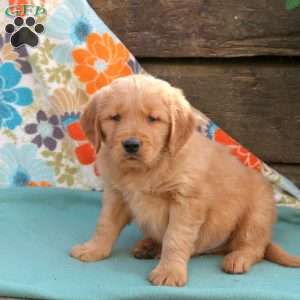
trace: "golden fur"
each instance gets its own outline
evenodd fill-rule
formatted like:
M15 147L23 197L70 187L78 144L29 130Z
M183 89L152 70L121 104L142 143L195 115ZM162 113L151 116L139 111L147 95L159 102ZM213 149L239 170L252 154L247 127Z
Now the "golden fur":
M98 150L97 161L103 177L104 187L103 206L95 233L91 240L72 249L71 255L83 261L93 261L103 259L110 255L113 245L124 226L133 220L139 225L146 239L138 243L134 250L135 257L149 257L147 250L152 251L151 257L161 257L158 265L150 274L149 279L153 284L160 285L183 286L187 280L187 264L192 255L208 253L224 253L223 270L230 273L242 273L248 271L251 266L265 257L271 260L285 265L300 266L300 260L287 254L277 246L271 243L272 227L276 213L271 186L261 174L244 166L230 153L228 148L209 140L197 131L195 117L189 104L180 90L159 79L143 75L134 75L117 80L97 93L86 108L81 119L81 125L87 136ZM143 144L136 155L129 155L123 150L122 141L135 136Z

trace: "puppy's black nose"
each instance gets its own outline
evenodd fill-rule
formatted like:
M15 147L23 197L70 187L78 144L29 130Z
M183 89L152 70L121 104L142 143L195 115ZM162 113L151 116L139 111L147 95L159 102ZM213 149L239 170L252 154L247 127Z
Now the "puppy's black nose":
M138 152L140 145L140 141L138 139L134 138L130 138L122 142L122 144L126 152L130 154L134 154Z

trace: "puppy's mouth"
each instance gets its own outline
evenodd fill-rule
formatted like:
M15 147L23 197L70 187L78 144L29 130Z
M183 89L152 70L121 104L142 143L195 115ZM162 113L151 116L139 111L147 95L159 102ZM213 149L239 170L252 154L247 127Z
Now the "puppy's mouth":
M138 154L124 154L124 155L121 162L124 166L138 168L136 167L141 167L145 165L144 159L143 156L137 153Z
M125 155L125 161L141 161L141 159L138 155L134 154L136 155Z

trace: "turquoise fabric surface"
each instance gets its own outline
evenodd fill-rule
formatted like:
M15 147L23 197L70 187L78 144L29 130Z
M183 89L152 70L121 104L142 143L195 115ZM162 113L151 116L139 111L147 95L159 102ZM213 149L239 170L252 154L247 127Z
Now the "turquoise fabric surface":
M131 248L141 235L134 225L128 226L123 232L113 252L112 257L104 261L93 263L82 263L69 257L68 252L73 245L87 240L94 229L100 208L99 193L57 189L0 189L0 226L1 230L0 241L0 296L29 297L43 299L144 299L203 299L207 300L214 299L239 299L247 300L266 299L279 300L300 299L300 269L285 268L265 261L255 266L250 273L243 275L228 275L221 272L219 266L223 257L217 256L205 256L192 259L189 266L189 281L187 286L183 288L155 287L150 285L147 279L147 275L156 264L156 260L136 260L130 255ZM274 239L291 253L300 255L300 212L282 207L279 211L279 221L274 227Z

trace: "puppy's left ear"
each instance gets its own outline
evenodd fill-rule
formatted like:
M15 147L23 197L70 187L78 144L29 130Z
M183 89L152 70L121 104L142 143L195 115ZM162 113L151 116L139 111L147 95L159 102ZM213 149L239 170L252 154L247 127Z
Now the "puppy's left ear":
M194 131L196 127L196 119L192 110L191 106L180 89L172 88L173 90L171 96L170 102L171 124L170 134L169 141L169 150L171 155L175 155L185 144L190 138Z

